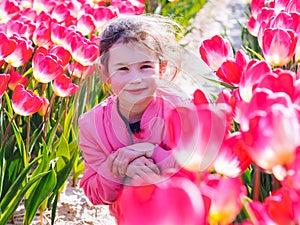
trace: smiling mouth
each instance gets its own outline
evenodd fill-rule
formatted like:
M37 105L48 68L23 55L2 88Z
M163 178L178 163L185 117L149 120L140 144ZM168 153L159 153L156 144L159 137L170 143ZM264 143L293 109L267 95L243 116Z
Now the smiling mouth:
M133 93L136 93L137 94L147 89L145 88L140 88L138 89L131 89L127 90L127 92L135 94Z

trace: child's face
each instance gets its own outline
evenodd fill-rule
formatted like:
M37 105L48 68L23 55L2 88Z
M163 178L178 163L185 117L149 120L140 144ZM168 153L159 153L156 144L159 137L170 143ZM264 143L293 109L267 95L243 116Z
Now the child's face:
M108 73L113 91L118 95L119 102L124 104L142 104L146 100L152 99L153 95L157 88L156 79L158 78L160 71L159 60L156 54L152 51L148 49L144 46L140 44L134 42L125 44L124 43L116 44L109 50Z

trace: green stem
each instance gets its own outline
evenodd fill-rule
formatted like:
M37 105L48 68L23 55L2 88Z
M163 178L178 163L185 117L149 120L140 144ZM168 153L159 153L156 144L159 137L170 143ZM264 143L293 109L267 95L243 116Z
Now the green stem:
M11 119L5 131L5 132L1 141L1 146L5 145L4 144L4 142L8 135L8 133L13 122L17 115L16 112Z
M30 135L30 116L28 116L27 119L27 127L26 140L25 151L26 157L28 160L29 156L29 151Z

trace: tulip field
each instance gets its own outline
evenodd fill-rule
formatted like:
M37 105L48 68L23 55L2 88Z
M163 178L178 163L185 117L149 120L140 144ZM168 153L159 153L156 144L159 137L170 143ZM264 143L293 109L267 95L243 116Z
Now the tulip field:
M247 23L241 26L242 47L234 50L226 36L218 35L204 41L199 46L199 55L213 72L214 79L207 79L223 88L219 94L209 96L201 90L195 90L191 107L184 107L170 114L166 125L173 131L168 134L173 142L175 159L184 167L178 174L168 179L166 183L124 188L123 197L119 199L123 214L123 224L164 224L167 210L168 224L227 225L231 224L252 225L300 225L300 69L300 0L251 0L247 14ZM100 82L97 64L99 59L99 34L107 21L122 14L141 14L149 12L178 15L184 12L174 10L175 1L113 0L1 0L0 6L0 225L6 224L13 216L18 207L22 204L24 208L23 224L29 225L37 213L48 209L52 210L51 224L55 224L55 213L60 194L65 187L66 181L70 176L74 186L84 169L83 160L78 144L78 130L77 119L84 112L92 108L107 96L107 92ZM190 0L186 17L192 17L195 13ZM187 149L193 151L193 158L186 165ZM187 21L178 20L187 28Z

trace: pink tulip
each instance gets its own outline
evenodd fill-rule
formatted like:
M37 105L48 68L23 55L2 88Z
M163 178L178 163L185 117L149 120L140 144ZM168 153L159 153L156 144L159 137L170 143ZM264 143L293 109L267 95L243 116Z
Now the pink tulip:
M6 91L8 83L10 79L10 75L8 74L0 74L0 98L1 98L5 91Z
M211 224L225 225L229 224L234 221L242 208L242 203L247 194L246 188L239 177L235 178L226 177L216 174L208 174L202 181L200 184L200 189L203 195L207 197L211 200L211 204L208 215L208 223Z
M240 79L245 68L247 64L248 58L242 50L237 51L234 61L233 59L228 59L224 62L222 63L221 67L217 70L216 75L223 81L233 86L235 86L239 84L240 83Z
M262 45L262 49L264 56L266 60L270 65L277 66L283 66L289 63L293 57L295 53L296 48L297 38L295 35L295 33L289 30L285 30L280 28L276 29L277 28L273 29L266 29L263 34Z
M75 20L75 19L71 14L71 12L67 4L62 4L64 3L57 5L56 5L52 11L51 13L51 17L59 23L61 23L65 25L66 26L70 26L74 24Z
M77 24L77 28L82 34L84 36L88 35L94 32L96 28L93 16L88 14L87 15L83 15L78 19Z
M133 14L138 15L144 13L145 9L145 5L138 1L135 1L133 4L133 1L129 1L115 0L111 0L112 7L113 6L117 8L119 13L122 14Z
M61 97L65 97L69 96L73 94L78 90L78 86L72 83L70 78L67 76L63 74L55 78L55 79L52 86L54 91L56 95Z
M17 67L25 65L31 58L33 53L33 49L32 44L30 40L26 39L15 34L11 38L11 40L15 40L16 44L17 44L16 47L13 52L4 59L6 62L14 67Z
M15 69L12 69L10 73L10 80L8 84L9 89L14 90L17 84L20 84L25 85L27 83L28 79L27 77L23 77L19 72L15 71Z
M260 28L261 29L268 24L271 18L275 16L275 12L274 9L265 7L261 9L261 10L255 18L253 15L252 15L248 21L247 24L247 29L253 36L257 37L259 33Z
M28 116L33 114L37 112L40 108L42 104L42 100L30 90L26 90L22 84L17 84L13 93L12 98L12 105L14 112L22 116Z
M201 171L210 167L215 159L218 153L227 130L227 125L225 117L225 113L222 108L212 106L211 109L208 104L195 105L191 104L183 107L178 107L171 112L167 120L168 136L172 144L172 148L174 149L174 155L179 164L185 168L192 171Z
M12 53L13 53L17 45L17 41L14 39L10 39L5 33L1 32L0 33L0 41L1 39L0 46L0 61L4 59L6 57Z
M184 176L175 175L159 183L140 186L125 186L117 199L117 203L119 207L118 211L119 225L132 225L141 224L146 225L163 224L182 225L201 224L205 225L207 212L201 193L197 185Z
M230 177L237 177L244 173L244 172L248 167L252 161L249 157L241 138L241 134L238 132L236 132L232 134L227 136L223 143L220 151L213 165L214 168L217 173Z
M8 36L13 36L13 34L18 34L18 35L26 38L27 39L31 39L33 33L36 28L34 24L31 21L27 20L23 21L19 20L11 20L7 22L6 27L6 32Z
M32 8L37 11L38 14L44 11L44 12L48 13L52 12L53 8L55 7L56 3L54 0L41 0L37 1L33 1L33 3Z
M271 73L267 74L256 87L257 88L266 88L272 91L273 92L281 92L286 93L290 97L292 101L294 101L296 97L295 79L296 75L293 72L289 70L276 69Z
M228 58L232 58L233 56L233 51L231 46L229 42L225 39L218 35L214 35L211 39L204 40L199 49L200 55L203 60L213 71L217 71L219 69L223 62L225 62Z
M263 78L267 74L271 72L271 68L270 67L265 61L260 61L252 59L248 64L244 72L241 77L239 90L242 100L248 102L251 100L253 94L253 90L254 88Z
M290 0L288 4L287 3L286 11L290 13L299 13L300 11L300 2L297 0Z
M16 1L7 0L5 1L1 1L0 4L0 12L1 16L0 23L6 23L12 18L19 12L21 11L20 7Z
M63 69L62 65L59 64L59 60L55 55L48 53L50 54L44 54L44 53L37 50L33 58L32 64L33 70L33 75L35 79L39 82L43 83L47 83L53 80L57 77L63 74Z
M102 31L104 25L111 19L117 16L117 14L113 9L108 7L100 6L96 8L93 8L89 6L84 6L86 7L85 9L86 13L91 15L93 16L96 28L97 31L101 32L101 29Z
M277 93L273 93L267 89L258 89L249 103L245 103L241 108L241 116L240 127L246 148L250 156L256 165L267 171L271 171L278 166L283 166L292 163L295 157L296 148L300 145L300 139L298 138L300 134L300 125L297 117L297 113L290 99L287 94L281 92Z
M52 44L51 37L51 31L49 27L44 25L45 24L42 24L34 31L32 41L38 46L47 46L47 47L51 45Z
M71 39L70 40L69 44L71 51L72 57L73 55L74 60L78 62L84 66L90 66L92 65L98 60L99 56L99 48L97 45L90 41L79 35L73 35Z
M71 56L70 52L66 50L63 46L56 45L52 45L48 50L49 54L53 54L53 55L57 56L59 63L64 67L62 68L66 68L69 63L70 59L71 61Z

